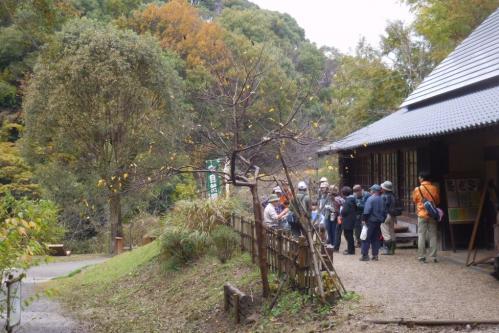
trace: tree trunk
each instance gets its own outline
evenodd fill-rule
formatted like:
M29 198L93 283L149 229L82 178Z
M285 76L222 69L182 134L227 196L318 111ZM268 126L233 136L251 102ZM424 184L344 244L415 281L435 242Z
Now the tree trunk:
M258 251L258 255L262 284L262 296L265 298L269 297L270 293L268 278L268 273L267 252L265 239L266 237L264 231L263 224L262 211L258 195L257 184L250 186L252 196L255 225L257 247Z
M121 195L118 193L112 193L109 198L110 223L111 229L110 235L111 239L110 246L110 253L115 254L115 250L116 237L123 237L123 232L121 210Z

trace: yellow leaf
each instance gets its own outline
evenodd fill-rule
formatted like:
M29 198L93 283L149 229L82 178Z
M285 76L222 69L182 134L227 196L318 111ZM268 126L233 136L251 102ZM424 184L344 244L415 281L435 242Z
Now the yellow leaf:
M128 173L124 173L123 175L123 179L125 179L125 181L128 177Z
M270 113L274 112L276 110L273 108L271 108L267 111Z
M26 229L23 227L18 227L18 229L17 229L20 234L24 236L27 236Z

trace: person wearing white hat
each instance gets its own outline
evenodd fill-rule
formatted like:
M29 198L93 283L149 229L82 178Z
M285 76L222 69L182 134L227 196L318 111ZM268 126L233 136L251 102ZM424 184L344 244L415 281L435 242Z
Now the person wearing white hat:
M386 181L381 184L382 193L382 197L386 208L387 215L385 221L380 226L383 239L384 243L384 247L381 254L388 255L394 255L395 253L396 242L395 225L397 222L397 213L395 213L396 198L393 192L393 185L391 181Z
M280 220L284 217L285 213L282 213L278 214L276 210L276 208L279 204L279 198L276 194L272 194L269 196L268 203L264 210L264 217L263 221L265 225L270 226L276 226L278 225Z

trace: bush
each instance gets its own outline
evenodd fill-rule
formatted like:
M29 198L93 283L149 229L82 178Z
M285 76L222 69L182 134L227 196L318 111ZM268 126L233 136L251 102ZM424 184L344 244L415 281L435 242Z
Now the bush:
M15 105L16 103L16 87L6 82L2 81L0 81L0 106L11 107Z
M220 225L215 228L211 234L212 239L217 256L223 264L224 263L233 256L233 255L238 249L240 242L240 236L233 230L228 226L224 225Z
M169 269L178 269L178 267L190 262L191 262L205 254L211 245L209 234L197 231L192 231L176 228L171 229L167 229L161 238L161 247L160 254L161 259Z
M235 200L227 199L210 200L204 199L198 199L200 200L178 201L172 211L166 215L166 224L169 224L183 228L186 227L191 230L210 233L217 225L225 225L233 212L237 213L239 209L239 205Z

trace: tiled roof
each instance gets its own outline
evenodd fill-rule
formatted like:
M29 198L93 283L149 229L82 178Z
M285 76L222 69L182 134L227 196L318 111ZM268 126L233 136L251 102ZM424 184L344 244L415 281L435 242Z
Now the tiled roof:
M494 77L499 76L499 9L497 9L456 48L448 57L437 66L407 98L400 107L409 107L414 104L420 102L457 90Z
M456 97L412 110L404 108L347 136L339 141L321 148L318 152L320 154L337 151L352 149L357 147L433 136L471 129L485 127L499 124L499 84L493 87L473 92L463 96Z

